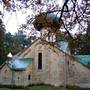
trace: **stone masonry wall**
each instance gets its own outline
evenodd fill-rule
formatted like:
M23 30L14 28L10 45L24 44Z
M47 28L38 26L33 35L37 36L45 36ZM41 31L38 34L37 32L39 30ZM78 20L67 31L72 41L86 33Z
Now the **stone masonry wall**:
M32 65L28 66L28 68L24 71L14 71L10 69L7 65L7 63L0 71L1 72L0 75L0 85L9 85L22 86L26 86L30 84L31 84L32 80L32 78L29 80L28 77L30 75L32 77Z
M90 87L90 69L78 62L73 58L70 58L68 55L67 61L68 61L70 62L66 64L68 64L67 67L68 68L67 71L67 84L70 85L74 85L82 87Z
M66 83L69 85L89 84L90 82L90 69L89 69L81 64L79 62L75 61L73 57L64 53L58 49L53 46L50 45L46 43L42 43L41 40L38 40L37 42L32 45L31 46L29 49L24 52L21 56L25 57L28 58L26 57L31 57L33 58L32 69L32 83L43 83L50 84L58 86L59 85L64 85L65 81L65 77L66 79ZM42 53L42 70L38 70L38 53ZM27 53L26 55L24 54Z

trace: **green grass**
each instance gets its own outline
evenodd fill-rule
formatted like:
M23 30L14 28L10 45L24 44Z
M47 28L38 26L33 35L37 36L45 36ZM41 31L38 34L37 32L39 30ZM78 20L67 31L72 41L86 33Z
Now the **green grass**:
M0 88L0 90L10 90L12 89L4 88Z
M5 88L0 88L0 90L63 90L65 89L60 89L60 86L59 89L53 86L47 85L32 85L34 86L30 86L23 89L17 89Z
M28 89L31 90L54 90L54 87L53 86L45 85L34 85L36 86L32 86Z
M56 87L48 85L33 85L35 86L31 86L27 88L27 90L69 90L71 89L66 89L63 87ZM25 89L25 90L26 90L26 89Z
M56 87L48 85L34 85L27 87L23 89L18 89L6 88L0 88L0 90L90 90L90 88L85 89L77 87L68 87L68 89L66 89L62 86L63 87L59 86L61 87Z
M17 89L5 88L0 88L0 90L24 90L22 89Z

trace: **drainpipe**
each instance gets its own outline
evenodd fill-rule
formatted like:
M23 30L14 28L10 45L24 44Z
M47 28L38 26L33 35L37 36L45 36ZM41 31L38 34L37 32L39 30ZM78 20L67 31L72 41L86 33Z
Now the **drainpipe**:
M64 86L65 90L66 90L67 82L67 64L66 53L64 55Z
M14 72L12 68L12 82L11 80L12 87L12 89L15 84L14 77ZM12 67L13 69L13 64Z

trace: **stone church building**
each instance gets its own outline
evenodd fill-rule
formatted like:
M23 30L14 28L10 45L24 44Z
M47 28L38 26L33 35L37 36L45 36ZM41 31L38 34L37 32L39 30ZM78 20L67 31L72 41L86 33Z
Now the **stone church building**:
M72 56L69 51L67 47L67 46L63 40L62 43L60 43L61 46L54 45L48 41L43 39L44 38L38 38L26 49L17 54L18 55L13 56L13 58L11 61L7 61L3 63L0 67L0 85L6 85L23 86L27 86L31 84L48 84L56 86L67 84L65 85L71 85L86 86L90 86L90 55L78 55Z

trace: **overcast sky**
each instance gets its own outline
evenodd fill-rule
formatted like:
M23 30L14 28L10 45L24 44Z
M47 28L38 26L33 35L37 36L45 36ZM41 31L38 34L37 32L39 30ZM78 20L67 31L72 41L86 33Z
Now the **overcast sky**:
M17 30L18 26L25 23L26 21L26 16L32 14L33 13L32 10L28 9L27 10L26 14L25 12L22 13L21 11L17 12L19 11L15 12L8 12L2 9L4 8L0 6L1 11L5 14L4 15L3 20L6 27L7 32L11 32L13 35L16 31L17 33ZM64 3L61 2L64 0L56 0L56 1L60 6ZM29 12L29 13L28 14L28 12Z
M26 18L27 16L32 14L33 12L30 8L25 11L27 12L22 11L12 12L8 12L2 9L4 8L0 6L0 9L4 14L3 20L6 27L7 32L11 32L13 35L16 31L17 33L17 27L18 29L19 25L24 24L26 22ZM63 0L56 0L56 3L58 3L60 7L61 6L63 5L62 1L63 3ZM81 2L81 0L78 1ZM22 12L23 12L23 13L22 14ZM74 29L74 31L75 31L75 30Z

